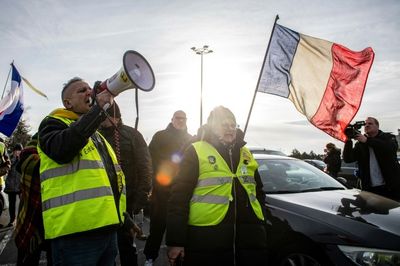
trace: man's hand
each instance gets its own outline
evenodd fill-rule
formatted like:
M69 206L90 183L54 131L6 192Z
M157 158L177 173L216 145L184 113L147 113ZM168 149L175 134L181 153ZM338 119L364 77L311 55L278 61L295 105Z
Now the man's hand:
M367 141L367 137L362 134L358 134L353 138L355 139L362 143L365 143Z
M98 104L103 110L107 110L113 103L113 98L115 97L106 90L104 90L104 91L96 95L96 100Z
M143 231L142 230L134 221L130 215L126 212L123 213L125 219L123 227L123 228L125 232L133 237L135 237L135 235L139 235L139 236L143 235Z
M172 266L176 265L178 259L179 260L183 260L184 258L184 247L176 247L170 246L172 247L168 247L168 251L167 254L170 265Z

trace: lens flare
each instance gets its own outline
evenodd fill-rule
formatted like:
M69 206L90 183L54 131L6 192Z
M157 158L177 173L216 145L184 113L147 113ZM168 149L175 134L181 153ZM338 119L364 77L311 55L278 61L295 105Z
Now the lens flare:
M163 172L158 172L157 176L156 177L157 182L161 185L163 186L167 186L170 185L170 184L172 180L171 176Z
M176 163L172 161L165 161L160 164L156 177L156 181L157 181L159 185L166 186L170 185L172 181L172 180L176 175L178 171L178 163Z

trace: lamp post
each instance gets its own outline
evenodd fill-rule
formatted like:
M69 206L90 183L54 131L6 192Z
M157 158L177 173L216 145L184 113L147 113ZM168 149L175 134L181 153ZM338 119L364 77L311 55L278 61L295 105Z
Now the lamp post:
M207 45L202 45L204 46L200 48L192 47L191 50L192 50L197 54L201 56L201 78L200 97L200 127L202 124L202 103L203 85L203 56L204 54L208 54L213 52L213 50L209 49L209 46Z

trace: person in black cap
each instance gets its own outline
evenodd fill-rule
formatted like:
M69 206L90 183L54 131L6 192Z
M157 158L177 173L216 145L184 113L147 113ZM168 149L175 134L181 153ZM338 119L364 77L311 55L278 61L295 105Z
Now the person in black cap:
M16 216L16 199L20 192L20 183L21 177L20 173L16 170L16 166L19 161L19 156L23 148L21 144L17 142L13 148L11 158L11 167L6 177L5 183L5 187L4 192L7 193L9 200L9 212L10 220L8 226L13 226Z
M123 124L120 110L115 100L114 103L107 111L109 117L101 125L100 132L112 146L117 156L118 161L121 166L126 178L127 202L127 211L130 216L139 214L146 207L151 187L151 178L152 174L151 159L147 145L141 133L137 130L129 126ZM118 246L120 254L120 261L122 266L129 265L137 265L137 252L134 237L121 230L118 233ZM142 239L146 237L142 234L136 237Z

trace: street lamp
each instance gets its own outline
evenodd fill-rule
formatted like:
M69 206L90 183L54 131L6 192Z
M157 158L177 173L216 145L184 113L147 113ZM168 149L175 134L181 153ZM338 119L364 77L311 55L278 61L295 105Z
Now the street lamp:
M211 53L214 51L208 48L210 47L207 45L202 45L204 46L200 48L192 47L191 50L193 50L196 54L201 55L201 79L200 104L200 128L202 124L202 103L203 85L203 55L206 54Z

